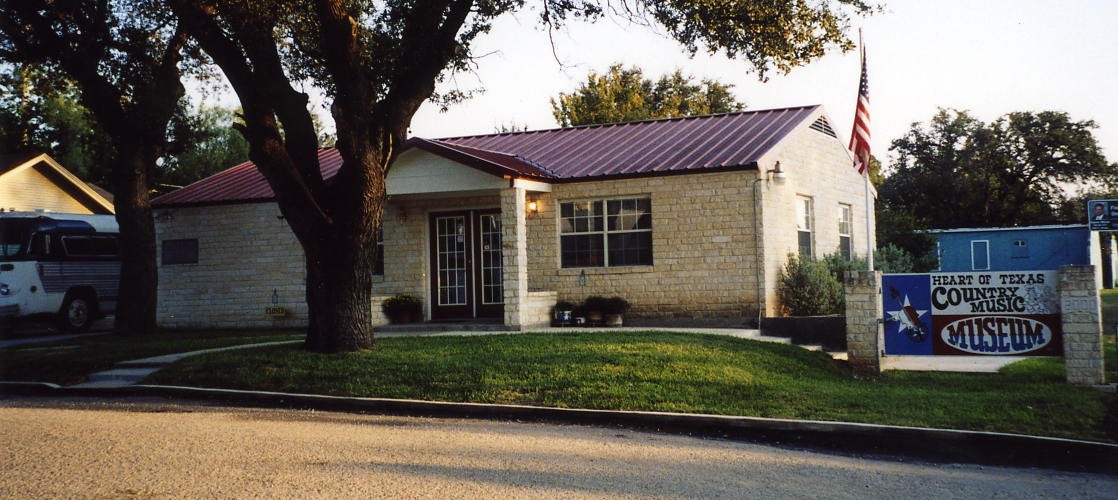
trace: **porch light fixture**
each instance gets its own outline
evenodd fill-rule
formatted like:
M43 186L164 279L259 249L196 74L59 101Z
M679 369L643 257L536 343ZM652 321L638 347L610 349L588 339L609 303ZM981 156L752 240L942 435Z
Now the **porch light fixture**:
M781 165L779 161L774 163L774 168L770 169L766 172L769 176L769 180L773 181L777 185L783 184L787 179L787 174L782 170Z
M538 213L539 207L538 201L530 198L527 202L526 207L527 214L529 217Z

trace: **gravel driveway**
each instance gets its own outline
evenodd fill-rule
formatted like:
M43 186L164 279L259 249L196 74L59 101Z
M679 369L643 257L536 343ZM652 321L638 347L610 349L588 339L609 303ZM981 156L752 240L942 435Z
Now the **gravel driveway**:
M571 498L597 497L670 498L1032 498L1037 497L1112 498L1118 488L1118 476L951 464L932 464L835 455L745 443L603 428L484 421L360 415L328 412L253 409L141 399L118 400L11 398L0 400L1 498L160 496L164 497L246 497Z

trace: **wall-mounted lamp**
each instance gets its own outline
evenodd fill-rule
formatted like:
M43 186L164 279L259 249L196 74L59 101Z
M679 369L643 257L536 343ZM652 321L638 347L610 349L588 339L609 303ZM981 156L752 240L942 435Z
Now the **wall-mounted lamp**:
M782 170L781 165L779 161L774 163L774 168L770 169L766 172L769 176L769 180L770 180L779 185L784 183L787 179L787 174Z
M539 211L539 204L537 200L533 199L529 199L526 204L526 208L527 216L530 217L538 213Z

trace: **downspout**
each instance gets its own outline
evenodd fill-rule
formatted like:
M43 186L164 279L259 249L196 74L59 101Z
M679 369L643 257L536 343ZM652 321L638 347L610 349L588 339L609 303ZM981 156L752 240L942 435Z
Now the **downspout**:
M755 236L755 277L757 284L757 330L761 330L764 310L763 306L764 300L764 275L763 240L761 232L763 226L758 214L758 208L761 203L761 195L760 184L764 179L759 165L758 165L756 178L753 185L754 191L753 216Z

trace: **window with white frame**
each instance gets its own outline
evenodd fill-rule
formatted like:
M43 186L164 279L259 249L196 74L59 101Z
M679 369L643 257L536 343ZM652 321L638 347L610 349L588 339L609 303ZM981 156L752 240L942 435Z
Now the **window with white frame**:
M990 270L989 245L989 240L971 240L972 262L972 270Z
M624 198L560 203L560 231L561 265L565 268L590 267L608 267L653 265L651 203L650 198Z
M839 251L843 258L847 260L852 259L852 230L853 226L852 213L852 206L848 204L839 204L837 210L839 242Z
M805 196L797 196L796 206L797 212L797 225L799 254L803 257L813 257L813 239L814 219L813 198Z

